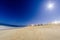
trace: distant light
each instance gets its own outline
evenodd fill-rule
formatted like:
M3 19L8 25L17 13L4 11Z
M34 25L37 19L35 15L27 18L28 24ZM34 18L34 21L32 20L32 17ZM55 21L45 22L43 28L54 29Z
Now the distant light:
M55 21L53 22L51 23L53 24L60 24L60 21Z
M34 24L31 24L31 26L34 26Z

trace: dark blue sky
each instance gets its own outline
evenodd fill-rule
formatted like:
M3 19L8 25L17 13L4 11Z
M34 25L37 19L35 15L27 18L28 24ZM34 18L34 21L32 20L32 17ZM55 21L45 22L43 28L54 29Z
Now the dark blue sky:
M47 9L47 6L46 5L48 4L49 0L0 0L0 22L3 23L16 25L29 24L34 24L45 23L50 22L56 20L60 20L60 1L58 0L52 0L54 1L51 0L51 2L55 4L54 6L55 8L51 10Z

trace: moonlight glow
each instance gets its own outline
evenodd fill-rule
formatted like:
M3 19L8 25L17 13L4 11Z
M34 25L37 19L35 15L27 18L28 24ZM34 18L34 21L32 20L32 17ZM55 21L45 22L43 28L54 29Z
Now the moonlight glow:
M47 8L49 9L53 9L54 8L54 4L52 3L48 3Z

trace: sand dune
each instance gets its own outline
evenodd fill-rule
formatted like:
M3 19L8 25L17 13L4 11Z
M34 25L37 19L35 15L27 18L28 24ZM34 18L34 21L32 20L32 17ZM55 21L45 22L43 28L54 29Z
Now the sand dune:
M57 25L53 24L51 25L50 23L49 25L37 26L30 26L22 28L18 28L6 30L0 30L0 40L60 40L60 25L58 23Z

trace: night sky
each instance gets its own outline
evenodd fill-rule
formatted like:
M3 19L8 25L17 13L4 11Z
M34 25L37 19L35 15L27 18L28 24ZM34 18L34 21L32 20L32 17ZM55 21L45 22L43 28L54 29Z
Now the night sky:
M26 24L24 25L31 24L38 24L51 22L55 20L60 20L60 0L0 0L0 23L3 23L15 25L21 25ZM54 3L54 8L50 9L46 7L49 5L46 5L50 2L49 1L52 3Z

